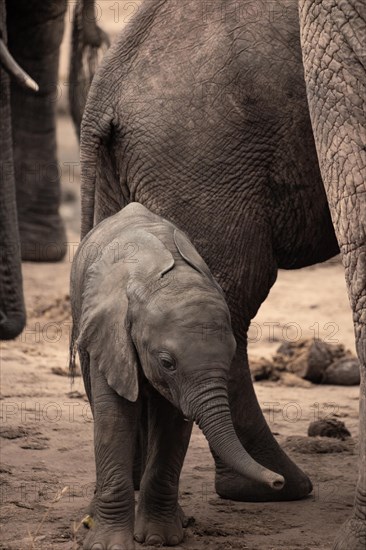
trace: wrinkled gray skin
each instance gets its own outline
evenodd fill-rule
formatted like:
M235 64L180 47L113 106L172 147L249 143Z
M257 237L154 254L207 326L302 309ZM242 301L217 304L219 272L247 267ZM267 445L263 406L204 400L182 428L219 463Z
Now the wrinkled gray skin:
M0 204L0 302L0 339L6 339L13 338L21 332L25 324L25 311L21 270L21 262L15 193L13 156L11 136L10 107L10 87L9 78L0 65L0 89L1 93L0 110L1 129L0 142L0 193L1 197ZM5 4L0 3L0 22L5 21ZM6 41L6 30L3 26L0 30L2 36Z
M55 114L57 94L59 51L64 29L64 22L67 5L66 0L56 0L48 3L38 0L19 0L15 2L11 1L6 2L6 23L8 35L8 49L19 65L37 82L39 89L37 93L23 87L15 80L11 78L10 97L12 140L17 209L22 259L33 261L58 261L64 256L66 249L66 236L59 210L61 193L59 168L57 160Z
M82 242L73 261L71 280L71 300L73 317L72 362L77 345L85 385L94 416L94 440L97 480L93 508L94 526L85 542L84 549L134 549L133 532L140 543L175 545L182 541L184 518L178 503L178 486L180 473L190 436L193 419L201 427L215 453L234 470L260 483L279 489L283 486L283 477L260 466L243 450L232 424L227 393L227 380L236 345L231 328L229 311L220 288L214 280L208 268L186 236L172 224L150 212L141 204L133 203L97 226ZM148 409L148 458L141 484L136 526L134 531L134 499L132 470L137 427L142 422L141 408Z
M322 177L342 257L353 316L357 352L359 357L361 378L360 393L360 452L359 473L352 516L341 529L334 546L334 550L361 550L366 548L366 109L366 3L362 0L334 0L316 5L310 0L301 0L300 7L301 40L306 83L311 119Z
M223 497L241 500L297 499L311 492L311 482L279 448L261 412L250 379L247 358L247 328L275 281L278 268L294 269L326 260L338 252L340 242L354 315L357 347L361 365L361 462L353 518L347 527L353 549L361 550L366 532L365 427L365 202L364 184L365 154L365 119L361 98L365 96L365 59L360 50L365 34L365 3L353 1L300 2L302 49L300 39L298 3L294 0L284 2L214 2L165 0L146 0L140 12L110 49L98 71L90 91L83 121L81 144L82 165L82 233L134 200L176 223L189 236L224 291L230 311L237 349L229 375L229 397L234 426L241 442L258 462L286 477L284 490L276 492L244 479L228 469L216 456L216 491ZM338 549L348 548L346 541L339 540ZM320 172L316 146L324 181Z
M0 144L0 245L1 252L0 273L0 340L15 338L23 329L25 322L25 313L22 284L21 259L33 261L57 261L63 259L67 244L63 223L59 214L60 196L60 168L57 161L55 113L57 94L59 50L63 35L65 14L67 5L66 0L53 0L49 2L37 0L18 0L0 3L0 37L17 63L37 82L39 89L37 93L19 84L19 80L8 75L0 63L1 94L0 101L1 121ZM91 14L94 10L94 0L78 0L82 28L78 36L81 47L88 43L97 46L104 39ZM78 92L75 81L82 67L76 66L69 81L71 90Z

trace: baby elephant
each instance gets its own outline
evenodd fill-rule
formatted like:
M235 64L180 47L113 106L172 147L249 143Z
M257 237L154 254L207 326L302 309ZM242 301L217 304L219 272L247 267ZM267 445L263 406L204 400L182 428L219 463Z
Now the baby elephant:
M132 203L94 228L81 243L72 265L71 294L73 321L73 340L71 346L71 365L73 369L76 347L79 354L84 381L94 418L94 442L97 480L93 508L93 526L86 537L84 548L90 550L133 550L135 541L159 545L176 545L182 541L184 517L178 503L178 487L180 474L190 437L193 420L202 429L212 449L228 466L251 479L282 489L284 478L266 469L254 461L242 447L233 429L227 394L227 377L236 346L231 327L229 312L222 292L206 265L187 237L171 223L152 213L140 204ZM147 411L147 459L141 483L135 523L133 473L136 434L142 419L141 408Z

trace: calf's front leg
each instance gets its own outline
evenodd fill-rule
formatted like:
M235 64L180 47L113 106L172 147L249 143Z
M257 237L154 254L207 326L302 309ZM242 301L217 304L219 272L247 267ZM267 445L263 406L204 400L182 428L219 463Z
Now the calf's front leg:
M94 427L94 443L97 481L95 494L93 502L93 525L84 542L84 550L134 550L133 532L134 528L134 493L132 477L135 438L139 404L130 402L116 394L108 385L106 380L95 365L91 365L91 383L93 403Z

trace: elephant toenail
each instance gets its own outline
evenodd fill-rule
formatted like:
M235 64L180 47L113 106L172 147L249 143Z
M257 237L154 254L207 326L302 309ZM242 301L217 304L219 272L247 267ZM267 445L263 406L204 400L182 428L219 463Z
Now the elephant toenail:
M154 534L148 537L145 542L148 544L153 545L160 545L164 544L164 540L163 539L160 535Z
M173 546L179 544L179 540L178 536L175 535L175 536L170 537L169 542L169 544Z
M123 550L123 547L121 545L117 544L116 544L112 546L110 550Z
M105 550L105 549L104 545L100 543L97 543L92 546L91 550Z
M134 535L134 539L139 543L143 543L144 542L144 538L143 534L135 533Z

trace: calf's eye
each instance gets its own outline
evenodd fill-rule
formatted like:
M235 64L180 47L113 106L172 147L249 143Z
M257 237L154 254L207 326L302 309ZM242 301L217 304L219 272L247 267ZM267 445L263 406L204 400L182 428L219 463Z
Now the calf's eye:
M159 354L159 362L162 368L171 372L176 370L176 363L173 357L171 357L169 353L164 352Z

